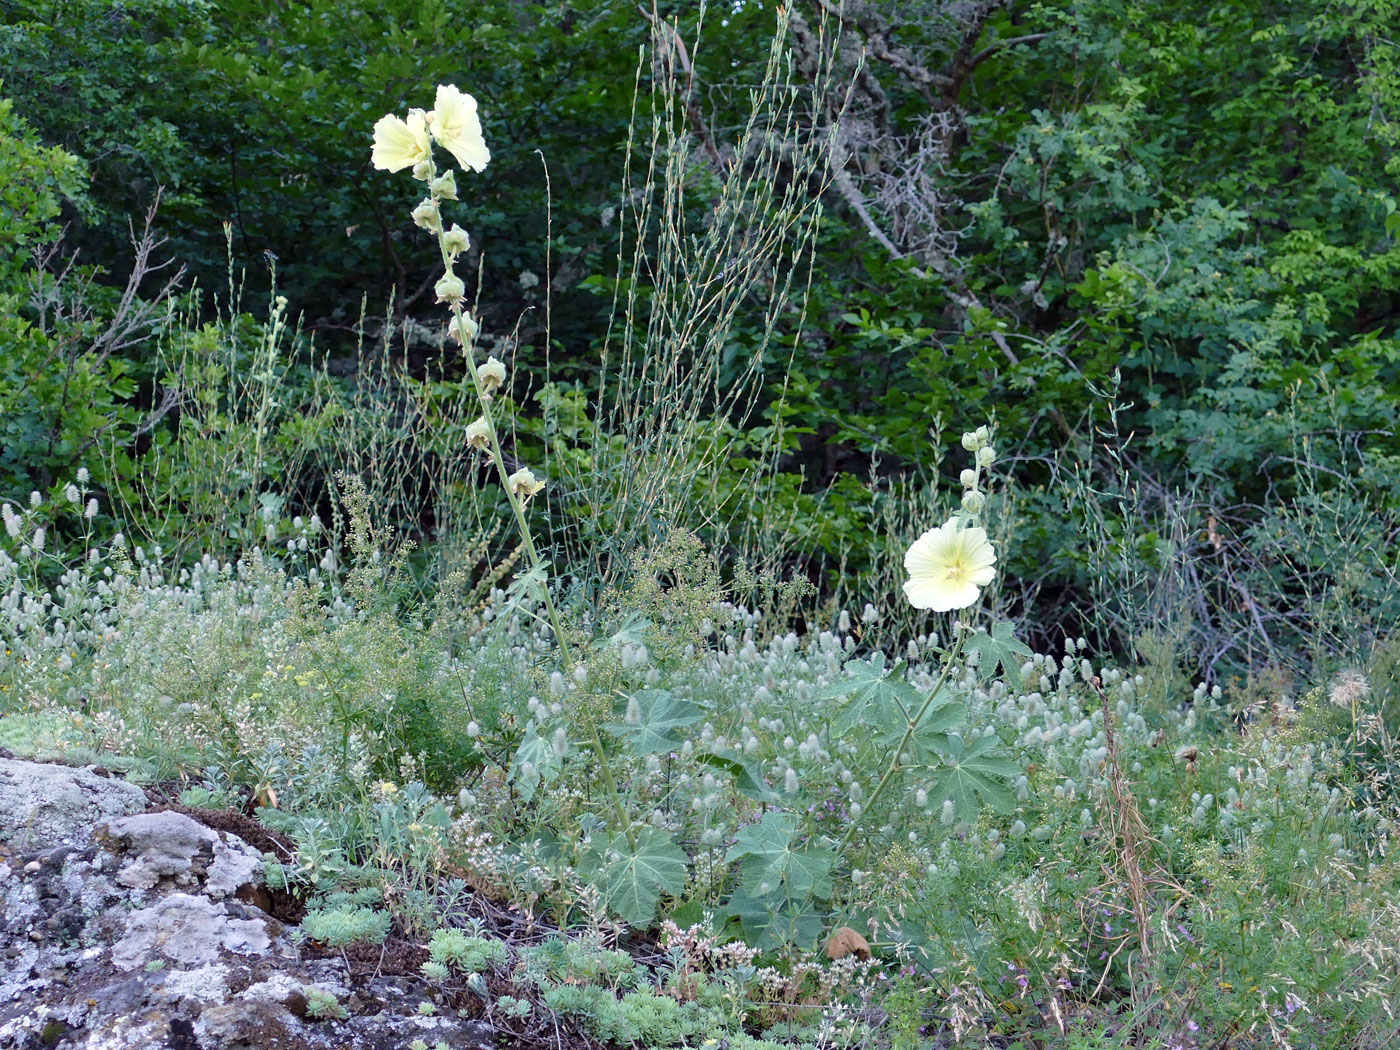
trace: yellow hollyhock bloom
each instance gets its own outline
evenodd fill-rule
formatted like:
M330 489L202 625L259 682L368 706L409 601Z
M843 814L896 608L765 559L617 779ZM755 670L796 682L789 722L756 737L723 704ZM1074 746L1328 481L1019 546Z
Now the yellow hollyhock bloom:
M477 104L473 96L463 93L453 85L438 85L434 110L427 115L428 127L434 140L452 153L461 167L481 172L490 161L490 153L485 143L477 110Z
M942 526L927 531L913 543L906 554L905 566L911 578L903 584L907 598L914 607L942 612L966 608L977 600L981 587L988 585L994 578L995 551L981 527L962 528L959 518L953 518Z
M406 121L394 115L386 115L375 124L374 131L372 162L374 167L394 172L427 161L430 157L430 139L426 116L421 110L411 110Z

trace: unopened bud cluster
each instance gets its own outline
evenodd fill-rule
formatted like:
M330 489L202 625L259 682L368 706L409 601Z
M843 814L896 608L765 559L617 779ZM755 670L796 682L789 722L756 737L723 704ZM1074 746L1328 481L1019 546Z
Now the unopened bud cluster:
M990 432L988 426L980 426L974 431L964 432L961 441L963 448L973 454L973 467L960 471L960 481L964 489L961 505L964 513L970 518L975 519L985 507L986 499L981 489L981 471L995 463L996 453L990 442Z

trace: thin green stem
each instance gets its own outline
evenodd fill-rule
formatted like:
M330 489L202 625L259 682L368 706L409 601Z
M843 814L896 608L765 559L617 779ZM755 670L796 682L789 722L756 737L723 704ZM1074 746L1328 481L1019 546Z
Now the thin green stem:
M965 627L960 629L956 641L944 664L939 679L925 697L917 712L907 723L905 733L894 750L889 764L866 804L866 809L872 812L900 767L903 753L938 695L942 691L959 659L969 632ZM838 857L843 855L859 825L859 820L853 819L835 851Z

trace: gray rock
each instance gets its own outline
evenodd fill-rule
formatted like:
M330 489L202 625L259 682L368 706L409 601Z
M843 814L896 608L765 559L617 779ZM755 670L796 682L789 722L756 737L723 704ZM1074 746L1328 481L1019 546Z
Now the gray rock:
M0 761L0 823L14 837L0 844L0 1049L39 1050L56 1045L112 1050L401 1050L415 1037L456 1050L484 1050L499 1043L490 1025L451 1016L419 1017L417 1007L433 991L420 977L355 971L344 957L321 957L303 948L280 922L243 902L264 894L259 853L237 837L175 812L130 814L145 807L144 793L122 782L63 767ZM313 987L336 995L348 1017L317 1020L307 1015L307 990Z
M180 813L167 811L140 814L111 822L106 829L107 836L116 841L129 855L117 877L117 883L131 888L152 889L164 878L179 886L192 886L204 879L204 893L213 898L232 897L242 886L255 884L261 871L261 854L236 837L217 832Z
M8 849L26 850L63 843L78 846L86 845L99 823L144 810L148 802L142 789L119 779L102 777L89 771L51 764L0 758L0 839Z
M237 919L230 916L225 905L216 904L206 898L183 893L176 893L147 908L132 912L127 920L127 933L112 949L112 965L125 972L160 959L186 966L203 966L217 962L226 953L249 955L267 952L272 945L263 919Z

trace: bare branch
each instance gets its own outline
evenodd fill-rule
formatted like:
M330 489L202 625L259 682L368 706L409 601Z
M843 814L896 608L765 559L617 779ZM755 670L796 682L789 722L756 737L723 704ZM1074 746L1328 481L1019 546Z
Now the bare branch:
M1048 32L1041 32L995 41L972 56L967 63L966 67L969 72L1001 50L1006 48L1037 43L1053 35Z

